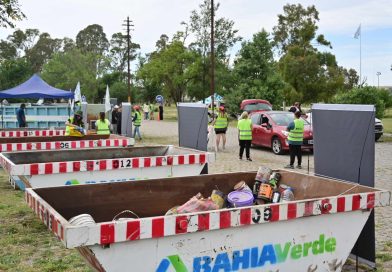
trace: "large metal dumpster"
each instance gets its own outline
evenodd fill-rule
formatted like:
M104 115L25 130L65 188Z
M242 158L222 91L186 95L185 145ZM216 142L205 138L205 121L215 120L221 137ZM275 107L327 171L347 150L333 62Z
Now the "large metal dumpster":
M124 147L134 145L134 139L112 134L110 135L98 135L87 135L83 137L61 136L54 135L48 136L37 136L6 138L0 138L0 152L28 151L33 150L48 150L71 149L89 148L106 147L118 147L122 146Z
M193 175L199 175L206 163L213 162L215 158L215 154L191 149L171 146L148 146L144 147L109 148L103 148L76 150L18 152L0 153L0 161L7 173L13 177L18 176L19 180L27 187L37 188L69 185L90 184L110 182L118 182L132 180Z
M238 181L245 180L252 187L256 172L244 172L119 183L113 183L72 187L59 187L35 189L27 189L25 197L28 204L52 232L62 241L66 248L76 248L89 264L98 271L201 271L277 271L284 272L325 271L340 271L369 215L373 207L389 205L391 196L390 192L345 182L280 170L282 177L281 182L292 187L295 193L295 201L238 208L225 209L203 212L164 216L167 211L174 206L184 203L191 197L199 192L206 196L214 189L218 188L225 193L229 192ZM81 214L90 214L95 221L85 225L72 225L68 220ZM129 210L140 218L113 220L120 212Z
M53 130L45 129L39 129L35 128L33 129L23 128L19 129L16 128L12 129L1 129L0 132L1 137L23 137L34 136L38 137L47 136L61 136L65 135L65 130L63 129L57 129Z

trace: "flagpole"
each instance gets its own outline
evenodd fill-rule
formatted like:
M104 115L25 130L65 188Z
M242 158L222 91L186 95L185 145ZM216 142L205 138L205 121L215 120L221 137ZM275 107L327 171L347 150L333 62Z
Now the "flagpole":
M361 23L360 26L360 33L359 37L360 41L360 86L362 86L362 82L361 71L361 44L362 34Z

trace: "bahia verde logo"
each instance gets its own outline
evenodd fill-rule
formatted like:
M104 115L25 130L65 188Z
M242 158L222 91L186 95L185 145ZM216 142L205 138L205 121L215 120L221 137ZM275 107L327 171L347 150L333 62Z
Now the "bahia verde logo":
M336 238L333 237L326 239L324 234L321 234L318 240L302 243L304 244L294 244L291 242L287 242L284 244L266 244L261 247L246 248L246 249L234 251L231 253L223 252L214 257L209 256L195 257L193 260L193 269L189 271L179 255L171 255L161 261L156 271L157 272L165 272L173 269L177 272L187 272L191 271L196 272L224 272L237 271L257 268L261 268L268 264L273 265L285 262L288 260L296 260L313 255L315 256L321 254L334 252L336 249Z

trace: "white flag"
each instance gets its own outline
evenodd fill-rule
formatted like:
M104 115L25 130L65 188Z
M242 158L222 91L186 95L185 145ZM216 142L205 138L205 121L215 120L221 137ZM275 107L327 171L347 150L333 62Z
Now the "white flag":
M357 30L354 35L354 38L357 39L358 39L358 38L361 34L361 24L360 24Z
M74 98L75 102L79 102L77 101L81 102L82 100L81 92L80 87L80 82L78 82L74 92Z
M108 84L107 86L105 98L105 112L107 112L111 110L110 97Z

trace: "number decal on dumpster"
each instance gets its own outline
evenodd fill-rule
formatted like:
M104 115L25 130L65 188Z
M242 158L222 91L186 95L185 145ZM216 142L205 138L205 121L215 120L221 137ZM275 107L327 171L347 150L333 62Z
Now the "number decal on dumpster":
M70 148L69 143L67 142L61 142L60 145L61 150L62 149L66 149Z
M264 222L265 221L269 221L271 219L272 215L272 211L270 207L266 207L262 212L260 209L255 209L254 211L256 214L252 217L252 221L255 223L259 223L263 217Z
M130 167L131 167L131 160L129 159L125 160L121 160L120 163L121 164L121 168Z

